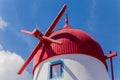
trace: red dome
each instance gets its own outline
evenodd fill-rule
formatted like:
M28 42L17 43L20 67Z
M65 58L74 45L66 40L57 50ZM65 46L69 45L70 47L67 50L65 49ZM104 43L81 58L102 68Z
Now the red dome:
M81 30L69 28L70 27L66 27L66 28L61 29L53 32L50 36L51 38L59 41L63 43L60 45L61 44L51 43L46 43L46 46L42 49L39 50L35 56L34 58L33 73L35 69L38 64L43 61L54 56L62 55L67 54L81 54L88 55L94 57L98 59L106 65L105 59L104 58L104 54L101 47L100 46L96 41L85 32Z

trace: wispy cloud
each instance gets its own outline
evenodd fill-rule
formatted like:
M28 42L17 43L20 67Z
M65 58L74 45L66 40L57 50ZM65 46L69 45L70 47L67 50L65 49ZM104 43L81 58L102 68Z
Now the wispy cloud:
M23 63L24 61L21 56L20 56L15 53L9 51L1 50L0 51L0 79L3 80L32 80L32 78L30 74L26 71L24 71L22 75L17 75L17 72L20 67ZM3 48L4 47L0 48L3 49Z
M86 26L89 30L90 32L94 32L95 20L95 14L96 4L96 0L91 0L90 13L90 18L88 19L87 26Z
M90 10L90 18L93 18L91 19L95 18L95 12L96 4L96 0L92 0L92 2Z
M0 29L3 29L7 27L8 23L8 22L5 21L2 17L1 15L0 18Z

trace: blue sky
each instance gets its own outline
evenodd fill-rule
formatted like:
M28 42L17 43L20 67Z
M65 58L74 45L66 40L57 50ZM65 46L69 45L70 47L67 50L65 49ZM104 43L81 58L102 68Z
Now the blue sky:
M114 63L115 76L115 80L119 80L120 68L119 70L120 64L120 55L119 57L120 49L120 35L119 37L120 31L120 1L118 0L0 0L0 49L3 50L13 52L20 56L25 60L34 47L38 41L34 38L32 36L26 35L20 32L21 29L25 29L31 31L35 28L37 28L44 33L52 21L59 11L63 5L63 4L67 4L67 8L65 12L66 13L68 14L69 18L69 25L73 28L75 28L83 30L93 37L95 39L96 39L103 49L104 53L108 54L110 50L118 52L118 56L113 59ZM55 29L59 29L63 27L64 26L64 22L65 14L64 14L57 25ZM28 71L30 72L32 64L28 66Z

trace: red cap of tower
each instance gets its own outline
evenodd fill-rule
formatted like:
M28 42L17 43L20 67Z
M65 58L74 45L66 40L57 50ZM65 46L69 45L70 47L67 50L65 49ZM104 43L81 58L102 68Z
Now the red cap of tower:
M52 39L60 41L63 44L59 45L61 44L51 43L46 43L46 46L42 49L40 49L37 53L34 58L33 69L33 74L34 72L34 71L38 64L47 59L55 56L67 54L81 54L88 55L94 57L98 59L106 66L106 62L105 60L103 51L99 44L90 36L85 32L81 30L70 28L70 26L68 24L68 20L66 20L66 22L64 26L65 27L61 29L53 32L50 36Z

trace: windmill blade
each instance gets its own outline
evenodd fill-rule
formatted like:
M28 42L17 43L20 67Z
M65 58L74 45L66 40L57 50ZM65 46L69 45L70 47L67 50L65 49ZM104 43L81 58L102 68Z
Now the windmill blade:
M49 36L54 28L61 17L65 10L66 9L66 5L64 4L62 8L58 14L49 27L45 33L45 36Z
M32 32L26 30L22 30L20 31L26 34L30 34L31 36Z
M32 35L37 38L37 39L42 40L42 38L43 34L37 29L35 29L31 32L26 30L22 30L20 31L26 34Z
M43 39L49 42L54 43L61 45L63 43L57 40L55 40L49 37L43 36L42 37Z
M41 42L39 42L36 46L32 52L26 60L22 66L19 70L17 74L21 74L30 62L33 58L34 56L40 48L41 47L43 43Z
M30 62L34 56L40 48L41 47L43 43L41 42L39 42L32 52L26 60L23 65L19 70L17 74L21 74ZM49 36L52 31L59 20L64 12L66 8L66 5L64 5L58 14L49 27L45 33L45 36ZM21 32L28 34L31 34L36 37L39 38L38 35L39 33L42 37L43 36L41 32L40 32L36 29L32 32L30 32L25 30L21 30ZM48 40L58 43L57 41L54 41L50 39ZM48 39L48 38L47 37L47 39Z

